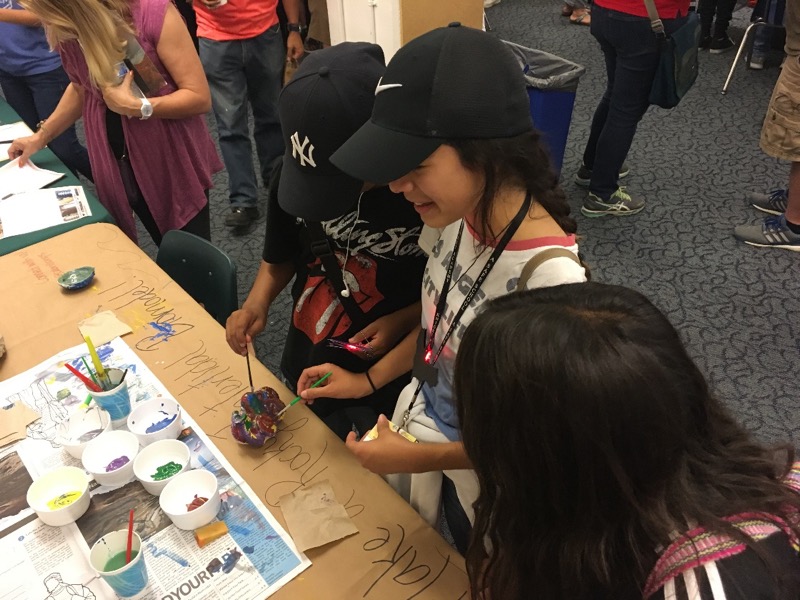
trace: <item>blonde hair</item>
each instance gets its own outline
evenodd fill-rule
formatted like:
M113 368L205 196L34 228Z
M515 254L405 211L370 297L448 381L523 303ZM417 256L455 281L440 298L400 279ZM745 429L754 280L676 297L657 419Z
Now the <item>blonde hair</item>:
M118 83L116 66L125 56L125 34L135 34L128 0L21 0L20 4L40 18L45 28L48 41L53 49L65 41L76 39L80 45L86 61L90 79L98 89Z

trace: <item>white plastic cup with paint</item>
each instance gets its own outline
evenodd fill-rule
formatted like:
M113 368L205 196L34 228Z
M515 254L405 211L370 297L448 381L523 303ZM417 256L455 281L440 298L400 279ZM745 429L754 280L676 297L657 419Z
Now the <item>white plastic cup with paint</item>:
M119 596L125 598L132 597L139 593L147 586L148 578L144 557L141 537L134 531L132 535L132 550L130 563L125 564L125 555L127 547L128 530L124 529L109 533L100 538L92 547L89 557L91 566L98 574L113 590Z
M127 418L131 411L131 405L127 381L122 379L126 372L116 368L111 368L106 370L107 375L112 387L108 391L95 392L87 389L94 399L97 405L108 412L112 420L112 426L117 427L125 424Z

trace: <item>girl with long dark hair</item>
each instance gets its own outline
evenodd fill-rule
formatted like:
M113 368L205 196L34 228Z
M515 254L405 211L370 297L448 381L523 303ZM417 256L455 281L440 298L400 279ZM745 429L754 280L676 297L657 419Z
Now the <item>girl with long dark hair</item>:
M465 333L456 361L455 391L464 447L481 483L467 562L473 598L514 599L712 600L797 599L800 595L798 539L800 532L800 463L792 469L792 448L770 450L755 442L715 398L668 320L641 294L619 286L585 283L510 294L490 302Z
M481 31L453 25L424 34L397 51L377 87L372 118L330 158L341 170L363 181L384 182L412 203L432 236L421 235L420 245L430 253L422 283L422 324L365 373L353 374L327 363L309 368L302 373L297 389L304 399L364 397L411 369L414 377L400 395L391 421L406 430L421 443L413 443L391 430L385 417L378 421L378 439L361 442L351 433L346 443L367 469L389 475L390 482L432 526L439 526L442 505L459 550L466 550L478 482L463 449L452 391L453 364L464 330L485 300L521 288L585 281L587 275L577 255L576 226L531 119L524 79L519 65L503 43ZM321 388L308 388L327 371L334 372Z

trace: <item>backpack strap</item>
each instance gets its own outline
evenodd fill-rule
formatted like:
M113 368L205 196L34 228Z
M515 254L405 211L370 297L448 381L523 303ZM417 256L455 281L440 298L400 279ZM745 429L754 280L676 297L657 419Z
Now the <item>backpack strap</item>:
M344 310L355 327L359 330L368 325L366 316L352 296L351 291L344 281L344 273L320 222L303 221L309 236L311 250L315 257L320 259L326 278L332 287Z
M558 248L557 247L543 250L534 256L524 265L517 283L516 291L523 291L528 281L536 269L545 262L555 258L569 258L579 265L583 266L578 256L574 253L564 248Z

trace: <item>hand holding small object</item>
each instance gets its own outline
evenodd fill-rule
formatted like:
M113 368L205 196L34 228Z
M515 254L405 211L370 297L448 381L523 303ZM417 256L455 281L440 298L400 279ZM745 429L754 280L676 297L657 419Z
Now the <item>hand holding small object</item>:
M409 452L414 451L416 444L408 440L398 433L391 430L388 419L384 415L380 415L377 422L378 437L368 442L362 442L358 440L354 432L350 432L346 439L346 446L356 457L362 466L375 473L379 474L400 473L405 471L409 463Z
M372 388L364 374L353 373L331 363L326 363L305 369L301 374L297 384L298 395L308 404L313 404L314 400L321 397L328 398L353 399L365 397L373 393ZM313 384L329 371L331 374L323 386L314 389Z
M114 112L121 115L130 117L141 116L141 101L135 94L133 90L134 81L132 71L128 71L119 85L104 87L102 91L104 101L107 107Z

